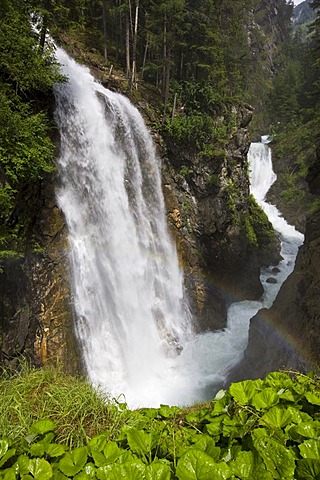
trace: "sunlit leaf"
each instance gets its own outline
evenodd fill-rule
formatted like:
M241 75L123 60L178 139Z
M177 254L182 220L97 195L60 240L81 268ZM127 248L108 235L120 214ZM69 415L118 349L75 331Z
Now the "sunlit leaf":
M84 466L87 460L87 449L84 447L80 447L71 452L67 452L64 457L63 456L59 462L59 468L65 475L69 476L73 476L77 474Z
M256 449L260 455L263 459L268 471L273 475L275 479L289 478L293 478L294 471L295 467L295 458L292 452L285 447L269 437L265 436L254 440L254 445Z
M49 419L42 419L32 425L31 430L32 433L43 434L53 431L55 428L55 424Z
M250 403L250 402L253 397L258 391L257 387L254 381L250 380L244 380L246 381L235 383L231 385L229 390L235 401L241 405L245 405Z
M271 408L260 418L260 424L263 425L267 425L272 428L282 428L284 427L291 422L292 418L292 416L288 410L287 409L276 406Z
M190 448L178 461L176 475L179 480L224 480L230 478L230 469L226 463L217 463L208 455L204 452L194 448Z
M304 458L318 460L320 459L320 440L310 439L309 440L305 440L302 444L299 445L299 449L302 457Z
M52 468L50 464L44 459L40 458L36 458L29 461L29 470L30 472L36 480L48 480L52 478L53 474Z
M275 391L271 388L266 388L260 392L256 393L253 397L251 402L254 407L259 410L266 409L267 409L279 403L279 397Z

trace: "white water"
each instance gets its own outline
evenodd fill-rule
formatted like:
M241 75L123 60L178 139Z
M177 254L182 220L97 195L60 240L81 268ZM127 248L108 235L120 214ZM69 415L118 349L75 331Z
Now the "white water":
M268 146L254 143L249 151L252 174L252 191L282 236L282 260L276 285L265 283L271 271L264 271L261 277L266 291L260 302L233 303L228 310L228 327L223 331L194 335L187 304L184 298L182 275L179 268L175 249L168 235L160 179L160 165L149 134L139 113L126 98L105 89L93 79L88 70L78 65L58 48L56 57L69 81L56 89L56 117L61 133L61 155L59 163L61 183L57 196L68 225L72 267L74 307L77 333L81 344L87 372L93 384L103 386L114 398L123 395L130 407L170 404L189 404L212 397L213 391L222 382L230 368L240 360L247 342L250 318L263 306L271 305L283 281L293 268L298 246L303 242L303 236L286 224L277 210L264 202L264 197L274 178Z
M60 175L62 184L57 196L67 220L72 259L74 303L77 331L82 347L86 367L93 384L104 386L114 397L124 393L129 404L154 403L161 394L161 385L157 386L157 378L166 374L166 370L192 335L191 323L184 297L182 275L179 268L175 249L168 234L160 178L160 165L150 136L139 113L126 98L107 90L94 81L88 70L78 65L58 48L56 57L63 67L61 72L69 78L68 82L57 88L56 96L57 102L56 117L61 133Z

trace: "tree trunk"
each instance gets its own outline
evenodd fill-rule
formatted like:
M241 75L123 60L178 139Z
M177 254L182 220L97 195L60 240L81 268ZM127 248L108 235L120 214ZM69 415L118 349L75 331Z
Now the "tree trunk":
M130 32L129 17L129 13L127 13L126 18L126 74L128 79L130 79L131 75L130 58Z
M107 62L108 57L107 50L107 0L102 0L103 18L103 23L104 41L104 57Z
M133 41L132 62L132 66L131 85L131 89L133 86L136 82L136 50L137 46L138 28L139 8L139 0L136 0L135 18L134 29Z

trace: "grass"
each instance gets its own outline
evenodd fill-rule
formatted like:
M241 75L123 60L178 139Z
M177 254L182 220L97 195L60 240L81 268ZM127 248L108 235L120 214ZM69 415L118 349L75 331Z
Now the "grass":
M0 379L0 430L1 436L8 436L13 439L26 435L30 430L31 425L40 419L49 418L56 424L56 442L66 444L71 448L73 448L86 444L91 437L106 430L110 439L114 438L125 423L134 421L127 410L119 408L119 404L106 395L103 391L95 389L83 378L76 378L65 374L58 368L33 369L24 363L21 368L19 373L12 377L9 372L4 371Z

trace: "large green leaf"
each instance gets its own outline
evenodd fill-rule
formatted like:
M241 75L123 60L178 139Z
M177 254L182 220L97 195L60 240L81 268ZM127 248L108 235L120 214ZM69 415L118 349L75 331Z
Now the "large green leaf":
M260 418L260 425L266 425L272 428L283 428L292 421L292 415L288 409L276 406L271 408Z
M106 435L102 434L103 435L98 435L92 438L89 443L88 445L90 448L94 448L96 451L100 451L101 452L103 450L107 443L107 439Z
M66 448L64 445L60 444L50 443L50 444L46 446L45 452L51 457L58 457L64 454L66 449Z
M295 478L306 480L312 480L319 479L320 477L320 459L303 459L297 461L297 465L296 472L297 477Z
M295 467L295 459L293 453L285 447L277 442L271 438L267 436L256 438L253 434L254 442L254 446L264 461L268 471L273 475L275 479L279 479L286 478L290 479L293 478L294 471Z
M200 439L194 444L194 448L196 448L202 450L210 456L213 460L217 462L220 458L221 448L215 445L215 443L213 439L207 435L201 435Z
M4 475L3 480L16 480L17 478L15 472L11 467L10 469L6 471Z
M147 466L145 470L145 480L170 480L171 478L171 470L169 465L156 461Z
M303 422L289 429L289 434L295 439L299 439L299 437L304 437L311 438L315 439L320 438L320 422L318 421L310 421L308 422Z
M181 408L175 406L161 405L159 411L160 415L165 418L172 418L176 416L178 414L182 412Z
M116 442L110 442L105 446L104 450L104 454L106 458L107 462L107 463L111 463L117 460L125 451L118 447L118 446Z
M210 423L205 426L205 430L209 435L213 436L220 435L220 433L222 433L223 426L223 422L224 418L228 415L224 414L226 415L220 415L216 417L212 417L210 420Z
M152 434L147 432L133 428L127 432L127 438L129 446L132 451L138 455L142 456L149 455L151 451L152 443Z
M95 467L91 464L87 464L82 471L77 474L74 478L74 480L87 480L96 479L96 471Z
M5 455L8 450L9 446L9 444L8 440L4 439L3 439L1 440L0 441L0 459Z
M253 478L254 462L254 456L252 452L246 451L241 451L237 456L234 461L230 462L230 467L233 474L242 479Z
M43 457L45 450L45 445L42 443L35 443L31 445L29 450L32 456L37 457Z
M254 395L259 391L255 382L251 380L246 380L242 382L234 383L231 385L229 390L235 401L241 405L244 405L249 404Z
M320 440L311 439L307 439L303 443L299 445L299 449L302 457L304 458L318 460L320 459Z
M87 460L87 449L84 447L79 447L71 452L67 452L64 457L63 456L59 462L59 467L62 472L67 476L73 476L77 474L84 466Z
M127 462L123 464L113 464L102 467L97 470L96 475L99 480L144 480L146 467L143 463L138 460L135 461Z
M204 452L198 449L190 448L186 452L178 461L176 472L176 475L179 480L223 480L228 479L231 475L229 467L226 463L217 463L208 455Z
M53 474L52 468L50 464L44 459L40 458L34 458L36 459L31 459L29 462L29 470L30 472L36 480L49 480L52 478Z
M15 448L11 448L4 454L0 460L0 467L1 467L11 458L15 455L16 451L16 449Z
M267 409L275 405L279 402L279 397L273 388L265 388L260 392L256 393L252 399L252 404L257 410Z
M42 419L32 425L31 430L32 433L43 434L53 431L55 428L55 424L49 419Z
M30 471L29 470L29 457L26 455L20 455L15 465L17 466L17 473L21 474L19 475L22 476Z
M314 405L320 405L320 393L318 392L308 392L305 394L305 398L309 401L308 402Z

